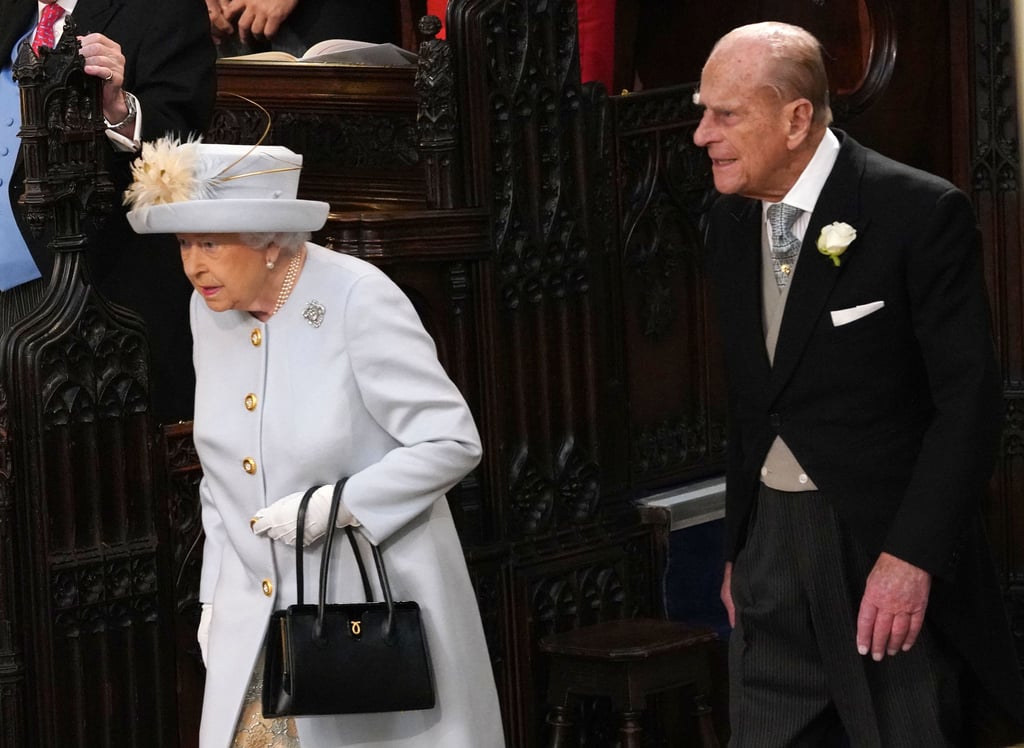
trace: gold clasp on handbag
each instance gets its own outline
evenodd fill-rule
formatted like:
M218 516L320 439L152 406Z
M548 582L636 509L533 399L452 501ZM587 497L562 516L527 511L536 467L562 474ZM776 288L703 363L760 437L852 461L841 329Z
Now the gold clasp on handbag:
M350 631L352 635L356 637L361 636L361 620L354 620L350 622Z

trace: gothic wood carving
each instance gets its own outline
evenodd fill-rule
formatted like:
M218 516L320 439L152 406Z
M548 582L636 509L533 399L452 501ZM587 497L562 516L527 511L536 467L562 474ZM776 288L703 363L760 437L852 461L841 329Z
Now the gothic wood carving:
M448 6L449 40L454 45L464 149L467 204L489 207L493 255L491 271L493 336L487 350L501 445L499 476L505 515L512 537L529 537L594 519L603 505L623 499L624 476L602 458L616 452L616 441L625 435L625 413L613 345L619 338L614 297L607 293L618 259L605 249L614 245L615 228L604 205L593 203L594 196L609 196L608 171L596 168L610 136L606 98L590 96L580 88L574 2L496 2L492 0L470 0Z
M206 139L210 142L253 144L259 142L267 123L262 107L271 115L271 132L266 142L289 147L305 158L299 197L328 201L336 211L422 209L428 205L426 179L418 147L417 113L419 106L413 84L416 67L375 67L329 64L282 63L219 60L218 66L218 104Z
M622 291L631 429L630 464L634 489L647 490L721 472L724 468L725 415L717 342L709 326L709 305L702 272L703 218L714 196L706 153L694 145L692 137L701 113L692 101L693 86L678 86L614 98L617 156L615 161L622 258Z
M1021 249L1022 223L1019 178L1018 106L1016 100L1012 19L1009 0L976 0L958 25L955 9L951 25L955 33L965 34L970 43L961 47L972 52L971 123L959 131L972 133L973 140L961 143L963 153L970 155L970 168L963 175L979 216L999 355L1003 371L1006 412L1003 446L993 483L993 500L987 508L986 518L996 557L1007 583L1007 600L1020 662L1024 669L1024 511L1020 498L1024 493L1024 452L1021 441L1024 406L1024 357L1020 343L1024 337L1024 285L1021 280Z
M459 170L458 149L458 111L455 87L452 48L446 41L434 38L441 28L441 22L434 16L425 16L419 21L418 30L423 39L419 47L420 60L415 77L415 87L419 101L417 120L420 152L424 160L427 183L427 204L433 208L450 208L461 205L461 185L455 178Z
M26 183L23 205L33 226L48 238L55 258L51 280L40 304L0 337L0 375L4 389L5 467L3 531L13 540L5 555L4 648L3 736L7 746L171 746L174 742L174 684L164 676L173 657L168 636L170 591L163 543L164 525L156 507L151 423L148 413L148 350L139 318L108 303L91 287L85 257L88 242L81 226L87 215L112 208L113 190L101 164L104 139L98 80L84 75L73 18L68 18L60 44L37 57L23 44L13 71L22 91L23 137Z

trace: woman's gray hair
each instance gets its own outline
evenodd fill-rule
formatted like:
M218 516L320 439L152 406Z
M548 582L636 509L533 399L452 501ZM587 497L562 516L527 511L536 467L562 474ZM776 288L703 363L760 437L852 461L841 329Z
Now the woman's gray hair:
M240 233L240 241L248 246L258 250L263 250L275 243L280 249L283 255L289 256L298 252L311 237L311 232L246 232Z

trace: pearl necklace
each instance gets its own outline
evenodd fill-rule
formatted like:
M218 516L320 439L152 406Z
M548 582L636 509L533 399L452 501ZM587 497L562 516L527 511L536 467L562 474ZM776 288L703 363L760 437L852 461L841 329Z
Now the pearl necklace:
M290 261L280 290L277 299L273 312L274 315L282 308L292 292L303 256L301 249Z

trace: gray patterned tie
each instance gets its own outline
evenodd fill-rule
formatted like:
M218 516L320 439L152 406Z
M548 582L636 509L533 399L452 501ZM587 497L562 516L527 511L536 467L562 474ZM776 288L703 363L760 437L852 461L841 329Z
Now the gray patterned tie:
M782 203L778 203L768 206L767 214L771 230L770 244L774 272L778 288L783 289L788 283L800 249L801 242L791 233L791 228L801 213L801 209Z

